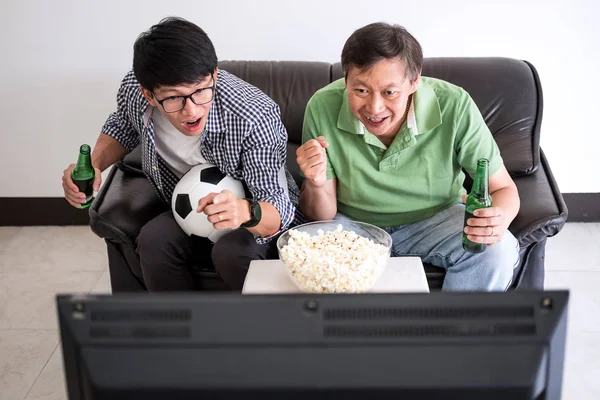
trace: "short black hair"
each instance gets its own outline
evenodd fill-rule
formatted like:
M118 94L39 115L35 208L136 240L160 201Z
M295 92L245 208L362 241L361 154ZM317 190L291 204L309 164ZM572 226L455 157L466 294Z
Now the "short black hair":
M405 28L399 25L393 25L382 22L377 22L365 26L355 31L347 40L343 48L341 56L342 68L347 79L349 67L354 66L362 70L371 68L378 62L385 59L400 58L405 64L405 69L410 81L414 80L421 71L423 62L422 48L418 42Z
M218 64L217 56L213 44L205 32L198 26L182 18L174 17L169 17L164 19L139 36L134 44L133 70L138 82L145 88L151 91L160 86L172 86L196 83L214 72Z

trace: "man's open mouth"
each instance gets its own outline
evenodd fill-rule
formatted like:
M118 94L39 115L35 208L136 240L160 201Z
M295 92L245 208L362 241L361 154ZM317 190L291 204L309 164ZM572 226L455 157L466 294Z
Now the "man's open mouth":
M198 118L197 120L186 122L186 126L187 125L191 127L197 124L201 119L202 118Z

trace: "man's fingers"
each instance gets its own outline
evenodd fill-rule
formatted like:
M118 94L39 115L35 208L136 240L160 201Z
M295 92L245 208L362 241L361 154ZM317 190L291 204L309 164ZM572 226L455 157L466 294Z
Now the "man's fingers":
M69 195L65 196L65 199L71 203L78 204L82 204L85 202L84 199L83 199Z
M319 140L315 139L310 140L305 143L296 150L296 155L299 157L306 153L317 151L323 151L323 149L329 145L324 137L319 137Z
M467 235L468 239L476 243L481 243L491 245L496 243L500 240L499 236L487 236Z
M487 218L481 217L478 217L474 218L470 218L466 221L469 226L476 226L480 227L495 226L499 225L500 221L500 218L496 217Z
M312 149L299 156L296 161L300 166L304 166L308 165L309 166L317 164L323 162L326 158L323 149Z
M324 149L320 147L316 146L312 146L314 147L307 148L298 154L298 157L308 159L317 156L323 156L324 158L325 153Z
M65 192L65 199L72 205L79 205L84 203L85 202L85 198L83 198L79 197L77 193L75 193Z
M74 192L78 192L79 190L77 186L72 180L72 178L68 175L63 175L62 179L63 187L66 191L67 190Z
M71 176L72 169L74 168L75 164L70 164L63 172L62 180L63 184L63 187L65 187L74 192L78 192L79 190L78 188L74 183Z
M203 212L203 211L208 204L208 200L207 197L202 197L198 202L198 206L196 210L198 214L199 213Z
M63 185L63 189L65 196L75 200L80 199L85 199L86 197L84 193L78 191L78 189L75 185L75 190L72 190L68 184L64 182L63 181L62 187Z
M198 205L197 210L196 210L198 213L203 212L207 205L212 204L217 193L212 192L200 199L199 198Z
M479 217L498 217L502 216L503 213L501 208L497 207L487 207L489 208L484 208L478 209L474 211L473 215Z
M80 205L80 203L76 203L71 200L67 198L64 199L72 206L75 207L79 207Z
M233 199L235 197L231 191L227 189L223 189L220 193L217 193L214 197L212 202L215 204L218 204L226 202Z
M325 137L323 136L319 136L317 139L317 140L323 149L328 147L328 143Z

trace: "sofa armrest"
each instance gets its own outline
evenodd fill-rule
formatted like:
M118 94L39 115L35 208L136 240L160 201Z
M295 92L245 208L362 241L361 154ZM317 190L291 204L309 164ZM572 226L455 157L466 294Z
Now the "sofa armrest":
M520 211L510 226L509 229L519 241L522 247L557 234L565 224L568 214L566 205L556 183L544 154L540 149L540 168L532 174L514 178L521 200Z
M100 237L115 242L133 244L143 226L150 220L161 213L169 209L168 205L161 201L145 176L126 168L122 170L120 162L112 168L96 199L90 208L90 226L93 232Z

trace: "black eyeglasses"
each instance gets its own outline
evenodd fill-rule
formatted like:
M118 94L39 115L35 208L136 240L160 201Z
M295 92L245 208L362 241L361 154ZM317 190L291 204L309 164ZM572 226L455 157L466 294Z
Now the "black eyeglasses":
M185 107L188 97L195 105L200 105L208 103L213 100L216 83L213 76L213 85L209 87L201 88L189 95L185 96L171 96L164 99L160 100L152 93L157 102L161 105L165 112L170 113L176 112L181 110Z

